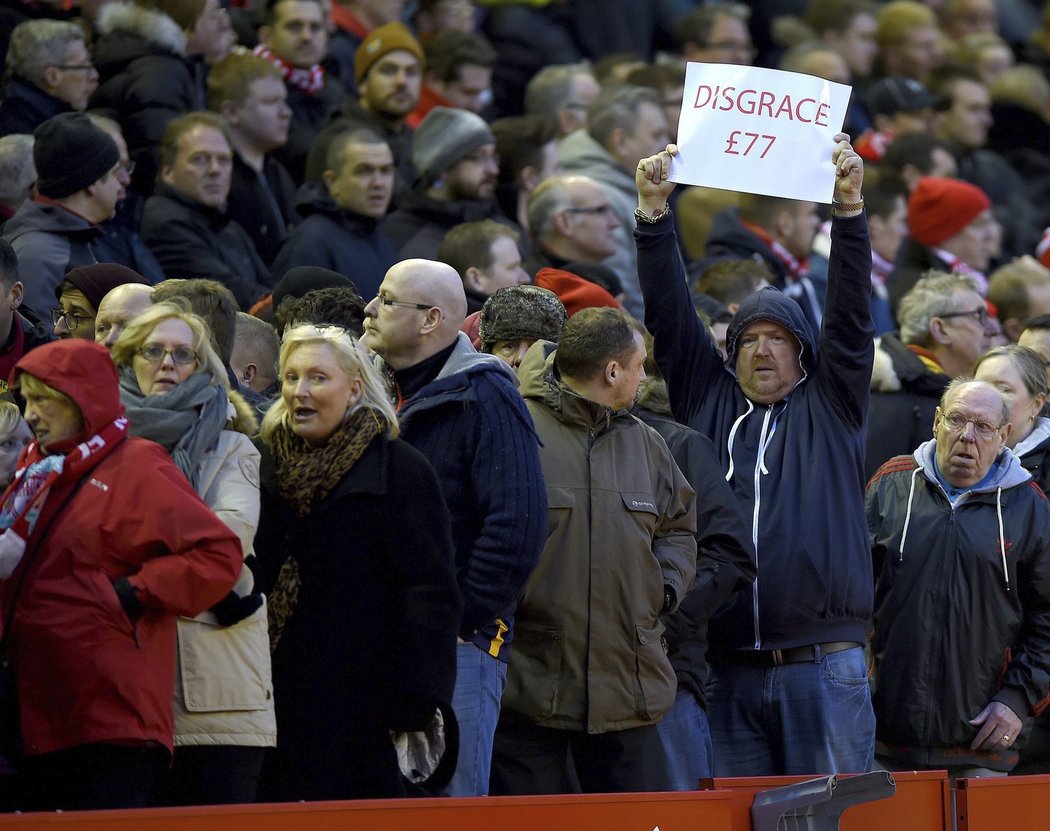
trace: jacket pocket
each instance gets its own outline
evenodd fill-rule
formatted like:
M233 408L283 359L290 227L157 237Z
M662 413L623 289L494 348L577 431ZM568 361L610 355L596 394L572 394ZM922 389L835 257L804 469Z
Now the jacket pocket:
M651 493L643 492L621 492L620 495L629 516L641 527L651 534L655 529L659 516L659 511L654 498Z
M526 716L537 718L549 717L557 711L559 686L564 650L563 632L561 627L516 621L513 643L509 653L509 668L507 686L504 699L514 711Z
M178 618L179 676L186 710L190 712L210 712L260 710L271 708L273 699L266 602L253 614L232 627L221 627L198 619Z
M658 719L670 710L673 705L677 687L676 679L668 657L665 653L661 637L663 626L658 621L655 626L636 625L636 644L635 701L637 713L651 720Z

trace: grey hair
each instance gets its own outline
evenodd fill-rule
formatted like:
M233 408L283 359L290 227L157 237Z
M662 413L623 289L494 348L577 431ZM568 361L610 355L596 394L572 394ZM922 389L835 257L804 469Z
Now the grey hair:
M37 174L33 159L33 148L34 140L31 135L13 134L0 138L0 204L16 206L26 199L30 185L36 180Z
M66 49L76 42L86 43L84 32L77 24L66 21L39 19L22 22L13 29L5 63L9 72L40 86L43 79L43 73L46 68L62 62Z
M639 111L643 103L654 104L653 92L650 88L632 85L622 85L609 89L603 90L587 110L587 131L596 142L605 147L613 132L618 128L633 132L638 121Z
M524 110L527 115L538 115L553 119L571 96L573 80L579 75L584 74L593 75L590 65L586 63L550 65L542 69L528 82L525 93Z
M545 180L530 193L527 205L527 221L532 236L537 239L548 237L553 228L553 215L572 206L568 186L573 176L554 176Z
M965 291L979 292L978 285L973 277L929 270L901 299L897 313L902 343L926 346L930 343L929 327L933 318L944 313L962 311L959 293Z

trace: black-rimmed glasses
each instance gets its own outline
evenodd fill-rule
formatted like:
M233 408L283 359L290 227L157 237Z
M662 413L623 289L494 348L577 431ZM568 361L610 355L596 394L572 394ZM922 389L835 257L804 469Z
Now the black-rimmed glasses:
M74 312L68 312L60 308L51 309L51 318L54 326L57 326L60 320L65 319L66 326L70 332L76 331L81 321L92 321L96 318L92 316L81 315Z
M426 304L395 300L391 298L378 295L376 298L380 304L388 307L397 306L422 310L428 310L435 307L433 304Z
M605 205L584 207L571 207L563 209L563 212L568 213L602 215L606 215L614 213L613 207L609 204Z
M987 307L982 305L976 309L965 311L952 312L940 314L934 316L945 319L974 316L982 326L988 323L990 316Z

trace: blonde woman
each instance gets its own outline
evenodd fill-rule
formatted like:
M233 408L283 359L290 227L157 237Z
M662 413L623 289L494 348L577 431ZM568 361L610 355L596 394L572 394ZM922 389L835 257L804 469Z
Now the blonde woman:
M384 382L344 328L306 325L286 330L280 354L281 394L263 420L262 517L256 545L261 585L271 598L271 635L278 728L278 745L264 774L261 798L276 801L393 797L407 793L389 731L423 731L440 708L454 724L449 705L454 684L460 604L455 575L449 516L433 468L419 452L398 438L398 424ZM453 749L445 762L448 776L456 763Z
M257 426L251 407L230 389L225 369L212 346L205 321L171 302L149 307L126 326L111 350L120 375L121 398L129 417L131 433L150 439L164 447L207 505L239 537L245 559L251 554L259 513L258 468L259 455L250 438ZM155 799L160 804L246 803L254 801L265 749L275 744L275 725L264 597L254 590L252 573L245 564L232 594L211 609L193 618L178 619L179 670L175 691L175 762Z

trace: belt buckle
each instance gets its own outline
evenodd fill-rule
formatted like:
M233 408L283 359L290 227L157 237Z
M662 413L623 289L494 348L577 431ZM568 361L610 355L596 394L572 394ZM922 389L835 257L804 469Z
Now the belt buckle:
M783 655L783 651L780 649L775 649L771 651L771 654L774 667L779 667L784 665Z

